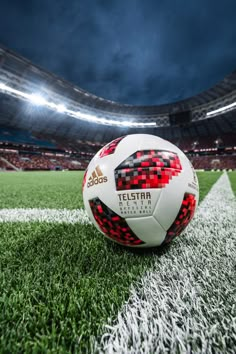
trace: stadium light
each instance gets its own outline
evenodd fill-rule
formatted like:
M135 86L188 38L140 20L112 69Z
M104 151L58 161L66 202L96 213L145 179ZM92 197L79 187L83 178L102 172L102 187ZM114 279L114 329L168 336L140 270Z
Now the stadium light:
M122 127L137 127L152 126L156 126L156 123L154 122L141 122L125 121L121 121L103 118L100 118L96 116L89 114L81 112L76 112L76 118L86 121L95 123L100 124L113 126ZM74 115L72 114L71 114L72 116Z
M62 104L58 104L56 107L57 111L61 113L62 113L66 111L66 109L65 105Z
M32 94L29 99L30 99L31 103L35 104L36 105L46 105L47 103L47 101L40 95L36 94Z
M3 83L1 83L0 89L6 93L14 97L20 98L29 99L29 96L31 95L28 94L13 88Z
M7 87L5 84L0 82L0 89L3 91L5 91Z
M148 127L152 127L156 126L156 122L141 122L117 120L111 119L104 117L99 117L92 114L79 111L80 107L77 108L77 111L71 110L66 108L64 104L61 103L59 104L52 102L47 101L44 97L39 94L31 93L26 93L19 90L13 88L5 84L0 82L0 90L7 94L17 98L26 100L35 105L43 106L60 113L63 113L74 118L93 123L112 126L123 127L134 127L139 128Z
M209 112L208 111L206 115L207 117L217 115L223 113L225 113L232 110L236 108L236 102L234 102L228 105L217 109Z

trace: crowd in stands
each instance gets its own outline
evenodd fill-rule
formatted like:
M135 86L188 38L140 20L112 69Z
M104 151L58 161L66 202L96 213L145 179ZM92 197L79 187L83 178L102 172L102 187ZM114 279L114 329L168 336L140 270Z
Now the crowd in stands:
M220 156L214 155L205 155L201 156L193 156L189 157L195 169L213 170L218 169L222 170L225 169L231 169L236 170L236 155L218 155Z
M45 135L41 137L39 136L35 137L28 132L18 130L11 128L0 128L0 170L12 170L16 169L27 170L84 170L93 156L104 144L97 142L83 141L79 140L73 141L68 141L60 140L55 141ZM229 134L230 133L220 136L210 136L204 137L200 136L196 138L184 137L176 141L171 141L187 154L196 169L236 169L236 144L235 133ZM230 151L231 155L227 155Z
M17 152L0 152L0 168L10 170L15 169L13 168L24 170L84 170L87 166L88 161L79 160L78 158L69 156L59 156L51 154L49 155L43 154L45 155L39 154L20 154Z
M217 136L210 136L193 138L183 138L177 141L173 141L173 143L177 145L181 150L186 151L193 151L213 149L223 148L228 147L232 147L236 146L236 141L235 134L231 133L233 134L225 134L221 137Z
M0 157L0 170L3 169L4 169L4 170L8 168L8 166L6 162L2 160L1 159ZM1 157L1 153L0 155Z
M82 159L75 156L66 155L46 154L41 154L19 153L18 151L12 152L0 152L0 169L11 170L15 169L26 170L84 170L88 166L89 160ZM229 155L190 155L188 156L192 163L195 169L204 169L208 170L213 169L236 169L236 154Z
M232 147L236 146L236 141L235 134L233 133L231 134L225 134L220 137L218 136L210 136L193 138L189 137L187 138L183 137L177 140L171 140L171 142L177 146L183 151L187 152L196 151L196 152L201 151L215 151L220 148L225 148ZM90 142L86 141L82 142L81 140L76 142L68 143L62 143L58 146L61 150L68 151L74 151L72 150L80 151L84 154L92 156L105 144L97 143L97 144Z

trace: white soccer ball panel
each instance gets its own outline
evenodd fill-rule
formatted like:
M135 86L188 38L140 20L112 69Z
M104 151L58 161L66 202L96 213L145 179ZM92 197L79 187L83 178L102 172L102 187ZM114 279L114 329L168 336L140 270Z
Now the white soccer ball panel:
M131 218L125 219L132 230L139 238L145 242L144 244L139 246L140 247L153 247L158 246L162 244L165 238L166 234L166 232L153 216L136 218Z
M190 162L183 152L174 145L158 137L146 134L135 134L116 139L100 150L91 161L88 167L86 176L84 180L83 195L85 207L91 219L99 230L114 241L127 246L144 247L158 246L164 241L169 242L185 228L193 216L198 199L198 183L196 175Z

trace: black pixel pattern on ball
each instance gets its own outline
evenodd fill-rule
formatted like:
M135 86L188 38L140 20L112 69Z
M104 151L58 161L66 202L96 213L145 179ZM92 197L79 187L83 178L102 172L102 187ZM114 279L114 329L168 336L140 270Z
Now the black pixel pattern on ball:
M115 173L116 189L119 190L141 189L154 188L162 188L166 186L173 177L178 175L181 172L182 168L178 155L176 153L168 151L152 150L145 150L141 151L137 151L126 159L115 169Z
M110 238L124 245L134 246L144 244L144 242L138 238L130 228L125 219L118 215L107 206L98 198L94 198L89 201L90 207L94 217L99 227L104 234Z

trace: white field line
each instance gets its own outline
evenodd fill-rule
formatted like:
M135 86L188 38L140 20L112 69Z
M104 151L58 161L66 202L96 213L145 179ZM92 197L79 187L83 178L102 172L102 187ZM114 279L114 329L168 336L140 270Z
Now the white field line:
M223 174L212 188L200 206L194 218L184 234L162 255L155 255L155 265L139 281L131 286L130 298L117 315L117 320L108 322L104 328L103 335L100 341L94 344L95 351L101 353L137 354L164 353L206 353L211 354L236 353L236 258L235 254L236 244L236 202L227 175Z
M70 210L64 209L59 210L57 209L25 209L0 209L0 223L3 222L41 222L64 223L70 223L91 224L87 214L83 209Z

